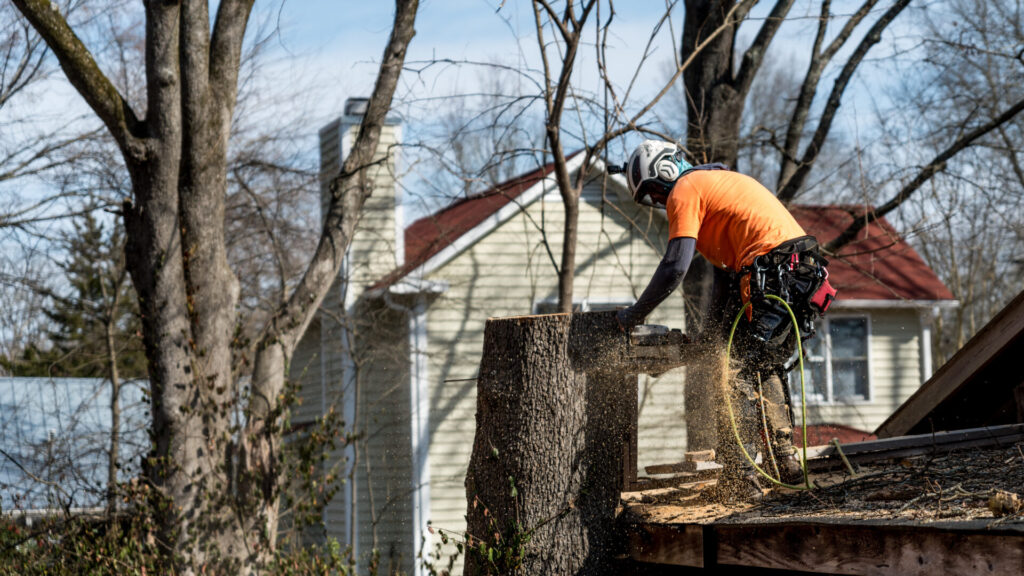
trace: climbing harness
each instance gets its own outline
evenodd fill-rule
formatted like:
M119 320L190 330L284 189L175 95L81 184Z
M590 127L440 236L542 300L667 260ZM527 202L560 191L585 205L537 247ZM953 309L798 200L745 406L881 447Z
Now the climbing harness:
M747 316L753 323L751 329L752 335L763 342L781 343L787 337L786 309L767 300L766 295L773 294L781 297L787 307L792 306L799 321L793 323L804 340L814 335L814 320L826 312L835 298L836 291L828 281L827 261L819 252L817 242L813 236L804 236L784 242L769 252L756 257L751 264L745 266L739 271L741 276L749 275L741 281L749 283L749 300L754 303L758 318L754 321L753 314Z

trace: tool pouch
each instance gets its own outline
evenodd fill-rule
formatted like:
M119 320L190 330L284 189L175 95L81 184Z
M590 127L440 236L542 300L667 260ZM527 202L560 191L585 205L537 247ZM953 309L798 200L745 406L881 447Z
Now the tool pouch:
M824 273L824 277L819 287L813 294L809 300L810 304L817 309L818 313L822 315L828 310L831 304L835 299L837 292L835 288L831 286L828 280L828 273L827 269L823 267Z
M827 260L821 256L816 240L809 235L785 242L767 254L758 257L748 270L750 274L751 297L754 307L752 332L758 340L768 343L775 343L785 339L789 332L789 313L780 304L766 300L765 294L773 294L780 296L790 304L797 318L802 338L807 339L814 335L814 321L825 313L835 299L837 292L828 281Z

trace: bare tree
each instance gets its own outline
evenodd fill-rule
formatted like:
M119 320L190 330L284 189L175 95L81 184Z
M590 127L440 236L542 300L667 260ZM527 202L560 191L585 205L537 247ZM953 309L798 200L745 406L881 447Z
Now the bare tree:
M283 304L269 317L254 346L248 400L244 407L244 420L237 432L231 417L238 383L233 372L239 283L228 262L225 228L228 148L244 37L253 1L229 0L220 3L212 23L207 2L147 3L145 7L146 111L142 117L105 74L77 34L48 0L12 0L54 52L66 76L104 124L118 146L132 179L132 198L122 206L128 241L128 267L140 304L152 392L154 449L146 475L166 504L160 507L161 537L169 558L181 559L180 572L191 575L212 564L246 572L266 562L274 548L278 515L281 397L289 359L338 272L361 208L371 191L361 174L371 160L411 40L417 1L398 1L392 30L360 133L334 185L320 239L306 271Z
M575 254L578 231L579 199L585 183L590 179L592 166L610 143L632 131L652 131L640 123L644 119L711 42L733 25L740 12L738 7L725 13L727 23L709 29L706 37L695 43L691 52L676 60L675 72L655 95L638 106L635 112L627 112L634 83L642 71L652 46L663 25L670 20L675 3L669 3L654 24L644 57L636 68L630 85L621 94L609 74L607 63L607 41L614 18L613 2L607 5L608 15L602 20L600 1L566 2L561 12L545 0L534 0L533 7L538 46L542 63L546 150L551 154L555 179L565 211L561 259L557 269L559 280L559 311L571 312L576 265ZM571 82L584 34L592 29L595 35L597 69L602 82L603 100L583 92ZM582 144L580 167L574 176L569 172L566 133L574 135ZM602 126L595 135L589 135L584 116L602 118ZM573 114L579 121L570 132L566 130L566 112ZM547 40L544 29L549 29L553 39Z
M542 146L538 132L541 122L537 117L533 106L539 99L537 92L540 87L527 69L495 60L487 61L465 61L446 65L453 69L477 70L478 87L468 92L457 87L446 96L429 95L409 103L417 120L419 140L403 144L403 152L414 182L403 191L413 193L416 201L429 211L449 202L483 192L520 174L540 161L539 150ZM443 63L436 61L412 64L418 71Z
M1020 223L1024 217L1024 181L1020 141L1024 125L1019 116L999 125L949 161L894 213L914 240L919 251L954 294L961 305L942 314L937 325L935 358L941 362L957 350L1019 291L1023 273L1018 256L1023 248ZM922 64L907 72L907 82L898 93L906 104L902 112L906 120L885 135L892 144L887 154L895 157L901 149L921 149L910 158L921 162L960 139L964 125L985 123L1023 97L1018 80L1022 67L1016 47L1024 40L1018 9L1014 3L959 0L919 12L917 21L924 32ZM922 84L931 87L926 98L920 97ZM896 137L908 133L914 141Z

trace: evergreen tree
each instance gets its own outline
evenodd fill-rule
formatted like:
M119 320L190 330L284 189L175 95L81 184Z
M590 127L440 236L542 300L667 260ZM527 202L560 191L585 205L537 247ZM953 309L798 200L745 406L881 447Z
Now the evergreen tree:
M146 367L136 302L129 283L124 260L124 235L118 224L105 225L90 213L73 221L73 229L63 234L59 242L66 258L57 264L64 274L64 290L42 289L51 301L44 312L52 326L46 331L51 347L44 348L37 344L30 344L19 358L2 360L3 367L14 376L35 376L111 378L112 358L119 378L145 378Z

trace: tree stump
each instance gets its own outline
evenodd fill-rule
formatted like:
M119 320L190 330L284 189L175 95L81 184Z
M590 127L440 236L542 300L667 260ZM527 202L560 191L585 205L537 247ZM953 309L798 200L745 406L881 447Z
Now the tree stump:
M492 319L487 322L478 385L476 435L466 481L469 543L465 561L465 574L607 574L619 540L614 533L614 512L622 491L624 449L636 412L636 375L613 369L625 341L611 312L574 314L559 314Z

